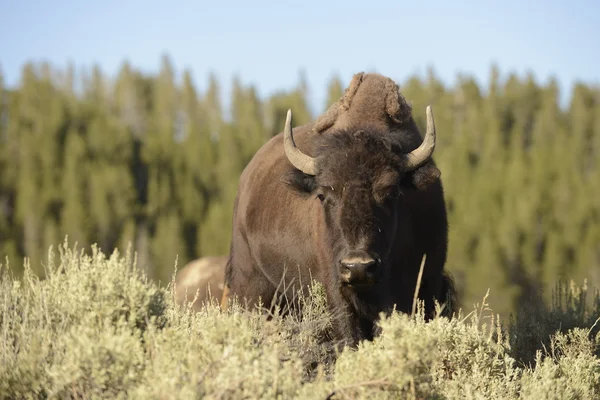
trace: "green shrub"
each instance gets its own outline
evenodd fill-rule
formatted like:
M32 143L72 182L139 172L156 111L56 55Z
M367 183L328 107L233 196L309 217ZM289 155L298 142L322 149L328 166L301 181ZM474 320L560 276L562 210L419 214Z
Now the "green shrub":
M556 285L551 294L551 302L548 307L543 300L543 293L533 293L529 301L523 302L517 309L516 315L511 317L509 323L511 335L511 344L515 358L521 363L528 365L537 357L537 352L550 345L552 335L558 332L566 333L576 328L590 328L590 337L595 336L600 329L600 292L596 290L589 290L586 280L580 288L572 281L567 284L561 280ZM595 354L600 356L599 351Z
M302 313L298 315L268 315L260 310L245 311L235 301L225 312L213 301L197 313L175 306L172 286L161 288L148 281L135 265L135 260L129 252L122 257L116 251L108 258L95 246L90 255L68 248L66 243L58 249L59 259L55 261L55 252L50 249L45 279L37 279L26 264L23 280L14 279L7 266L0 266L0 398L291 398L314 399L334 398L411 399L516 399L562 398L591 399L600 397L600 360L598 356L598 301L593 299L590 308L581 293L588 289L571 286L542 313L520 313L506 329L484 301L465 316L460 312L452 318L440 317L425 323L422 308L413 316L397 313L381 320L382 333L374 341L361 343L357 349L337 353L329 331L331 325L323 287L318 284L311 285L309 296L300 302ZM533 355L528 363L521 362L526 355Z

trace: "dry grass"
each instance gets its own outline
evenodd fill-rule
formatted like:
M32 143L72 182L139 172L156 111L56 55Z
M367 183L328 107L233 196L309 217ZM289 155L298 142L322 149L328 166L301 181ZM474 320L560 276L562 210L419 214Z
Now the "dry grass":
M346 351L336 355L328 338L329 319L322 286L314 285L300 317L274 317L268 320L259 311L247 312L234 303L227 312L221 312L215 300L198 313L175 308L171 287L161 289L146 279L136 267L132 254L106 256L95 247L89 255L68 247L66 242L57 253L50 250L45 279L41 280L34 276L28 266L22 280L15 280L6 266L0 267L0 398L179 398L283 398L324 399L328 398L413 399L592 399L600 397L600 359L598 355L599 297L587 298L587 287L559 286L551 307L522 310L506 329L484 301L465 316L460 314L451 319L439 317L425 324L420 303L414 315L396 314L381 321L382 335L372 342L363 342L356 351Z

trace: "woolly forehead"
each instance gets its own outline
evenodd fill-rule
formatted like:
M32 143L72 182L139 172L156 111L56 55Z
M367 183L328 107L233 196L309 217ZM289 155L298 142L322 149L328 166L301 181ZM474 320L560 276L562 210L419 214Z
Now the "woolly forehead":
M316 152L318 175L317 180L321 186L338 186L352 181L386 186L394 184L402 174L400 167L402 158L394 152L394 147L386 133L357 130L345 130L340 132L324 134L317 143Z

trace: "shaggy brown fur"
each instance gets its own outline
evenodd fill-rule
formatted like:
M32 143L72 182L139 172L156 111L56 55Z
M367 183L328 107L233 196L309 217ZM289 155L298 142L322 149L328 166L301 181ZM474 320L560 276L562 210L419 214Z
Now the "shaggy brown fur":
M302 152L317 158L317 176L307 175L295 169L285 155L282 133L273 137L256 153L241 175L233 212L233 230L225 281L231 295L244 298L249 307L261 301L269 307L284 295L291 298L300 285L308 284L312 278L324 283L331 312L337 316L335 326L336 338L354 347L361 339L373 339L379 311L387 312L395 305L397 310L410 312L422 254L427 254L419 295L426 303L426 313L432 317L434 299L453 305L456 292L451 279L444 270L447 250L447 218L439 170L431 159L412 172L401 168L403 155L419 146L423 139L410 114L410 108L397 90L397 86L381 76L358 74L335 109L331 108L318 122L293 128L294 141ZM374 257L373 279L356 285L342 277L341 260L367 254ZM452 312L452 307L446 307L446 316Z
M209 289L210 291L210 296L219 301L223 295L225 267L228 256L207 256L192 261L177 273L175 281L175 299L177 304L182 306L193 301L192 308L197 311L201 309L204 302L209 300ZM198 299L193 300L198 291Z
M411 106L402 95L397 84L389 78L375 73L366 74L362 72L355 74L343 96L335 103L320 117L316 120L313 129L316 133L320 133L355 126L360 123L365 123L384 131L391 131L397 129L399 125L410 121L411 113Z

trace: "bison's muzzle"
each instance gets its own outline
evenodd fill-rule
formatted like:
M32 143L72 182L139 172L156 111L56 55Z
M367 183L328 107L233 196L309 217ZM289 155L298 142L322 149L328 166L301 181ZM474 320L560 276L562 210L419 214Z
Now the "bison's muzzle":
M369 286L375 283L376 279L376 272L377 264L376 260L366 254L365 256L346 257L340 261L340 272L342 284L353 286Z

